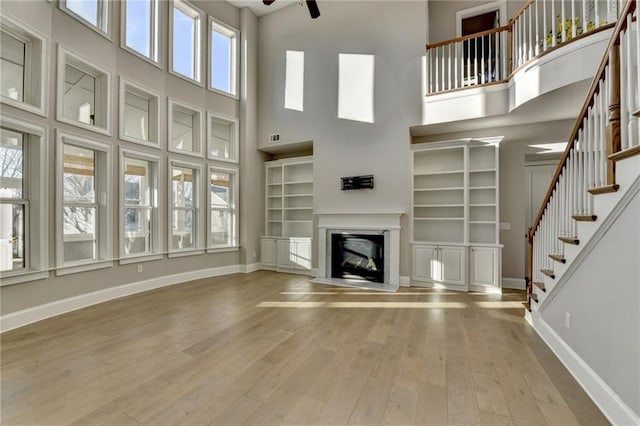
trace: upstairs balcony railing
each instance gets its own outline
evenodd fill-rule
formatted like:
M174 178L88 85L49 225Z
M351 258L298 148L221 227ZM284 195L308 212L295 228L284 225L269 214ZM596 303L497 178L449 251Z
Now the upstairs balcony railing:
M516 14L506 26L466 36L427 45L427 95L507 81L512 73L530 61L556 48L594 33L614 26L624 2L619 0L529 0Z

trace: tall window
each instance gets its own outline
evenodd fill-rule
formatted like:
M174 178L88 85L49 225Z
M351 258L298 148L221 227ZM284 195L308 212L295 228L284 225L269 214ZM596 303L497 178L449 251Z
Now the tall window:
M45 36L41 35L31 28L3 11L0 17L0 102L41 115L46 115L46 106L48 74L48 41Z
M369 123L374 123L374 79L375 59L375 55L357 54L339 54L338 110L338 118Z
M58 258L59 266L70 266L110 259L110 235L109 231L110 219L107 209L109 195L110 147L96 142L85 141L81 138L60 133L58 149L59 157L59 186L61 193L59 197L59 213L61 220L59 231L62 237L58 239Z
M199 181L201 173L201 166L194 164L184 163L170 160L170 165L169 169L170 173L171 215L171 222L170 230L171 240L170 247L171 251L186 251L200 248L200 240L197 233L202 229L199 217Z
M27 268L26 244L27 246L26 233L28 227L28 209L29 203L24 186L24 159L25 147L23 141L23 134L0 128L0 176L1 180L0 187L0 271L12 271Z
M208 141L207 146L208 154L208 158L213 159L234 162L238 162L238 120L211 113L208 113Z
M168 105L169 113L169 133L170 137L168 149L170 151L196 156L202 156L202 141L203 111L188 105L169 99Z
M48 188L46 184L48 177L48 147L46 129L26 122L0 116L0 285L13 284L20 282L48 277Z
M158 203L158 189L159 157L122 149L121 156L122 183L121 181L122 223L121 257L136 257L154 254L160 251L160 237Z
M208 248L214 248L231 247L236 245L236 229L237 223L236 212L237 194L236 190L237 186L237 171L209 167L209 231Z
M239 34L237 30L210 17L209 19L210 33L210 77L209 88L237 97L237 65Z
M120 139L145 145L159 148L159 121L160 94L120 77L120 123L119 127Z
M9 33L4 31L0 33L0 43L2 47L0 51L0 70L2 82L1 92L2 96L21 102L24 100L24 91L25 57L26 43L20 39Z
M183 0L173 0L172 15L171 13L172 32L171 39L172 43L170 51L172 56L171 66L171 70L175 73L194 81L198 82L202 82L200 69L201 63L201 24L204 14Z
M60 8L75 17L80 19L80 21L104 34L109 35L109 0L62 0L60 3Z
M58 77L57 120L110 135L111 73L101 68L97 65L87 61L59 46Z
M123 27L125 32L124 37L124 46L129 49L149 59L154 62L158 62L159 58L158 15L158 0L127 0L122 3L124 23Z

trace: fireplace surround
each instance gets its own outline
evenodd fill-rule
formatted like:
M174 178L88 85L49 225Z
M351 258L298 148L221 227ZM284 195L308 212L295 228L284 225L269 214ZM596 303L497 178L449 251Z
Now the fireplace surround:
M399 284L400 220L403 213L316 213L318 220L318 275L311 282L358 287L387 291L397 291ZM341 265L334 265L337 260Z

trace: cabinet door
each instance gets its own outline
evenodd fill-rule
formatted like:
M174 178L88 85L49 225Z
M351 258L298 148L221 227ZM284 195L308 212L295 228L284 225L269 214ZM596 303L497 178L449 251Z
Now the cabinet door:
M297 241L295 244L294 268L298 270L305 270L307 271L311 269L311 241Z
M465 268L466 264L465 259L465 247L448 247L439 247L439 265L441 269L440 275L440 279L444 282L451 284L461 285L465 285Z
M271 266L276 267L276 239L261 239L260 251L261 259L261 263L266 266Z
M277 267L287 269L294 269L295 249L295 243L287 239L277 239Z
M471 247L470 272L470 285L477 285L499 287L499 277L498 273L499 257L499 248L483 247Z
M435 246L419 245L413 245L413 279L416 281L431 281L436 279L437 270L437 249Z

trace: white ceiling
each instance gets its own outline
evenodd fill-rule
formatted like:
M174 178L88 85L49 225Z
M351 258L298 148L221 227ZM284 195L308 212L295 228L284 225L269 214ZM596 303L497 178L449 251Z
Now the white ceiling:
M230 4L238 8L248 7L255 15L259 17L277 10L287 6L293 4L297 3L297 0L277 0L269 6L263 4L262 0L225 0Z

